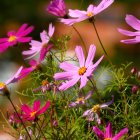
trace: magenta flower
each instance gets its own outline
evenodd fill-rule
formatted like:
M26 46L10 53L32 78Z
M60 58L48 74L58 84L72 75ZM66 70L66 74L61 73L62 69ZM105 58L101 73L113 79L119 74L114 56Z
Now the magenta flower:
M41 33L40 34L41 42L35 40L31 40L31 41L30 45L33 46L29 49L31 50L23 51L23 53L21 54L25 55L30 56L25 59L29 59L33 57L40 52L40 58L39 58L41 62L43 59L44 59L47 53L50 49L52 46L52 44L49 44L50 38L53 36L55 28L53 28L55 27L51 25L53 24L49 24L48 34L45 30Z
M36 100L34 103L32 108L31 108L27 105L26 104L22 105L21 109L23 112L22 116L23 120L26 120L24 121L29 120L27 121L35 120L38 116L42 114L48 109L50 105L50 101L47 101L45 105L41 108L40 105L41 101L40 100Z
M54 76L55 80L69 80L61 84L61 87L60 85L59 90L66 90L76 84L79 80L81 81L80 88L80 89L84 87L86 84L88 80L88 78L92 76L93 71L95 71L95 70L101 61L102 61L103 57L103 56L94 64L92 63L94 62L92 62L95 55L96 49L97 48L93 45L90 45L89 52L86 60L85 62L85 57L81 46L77 46L75 50L77 56L79 61L80 66L79 67L66 62L60 63L60 66L58 66L66 72L64 72L56 73Z
M120 41L126 44L135 44L140 42L140 20L139 20L135 17L132 15L126 15L126 18L125 19L128 25L129 25L137 31L132 31L124 30L119 28L118 31L123 34L127 36L130 36L135 38L123 40Z
M52 0L49 5L48 4L47 10L49 13L59 17L64 17L66 14L66 7L64 1L65 0Z
M28 35L34 28L33 26L29 26L27 29L28 24L23 24L19 29L17 32L13 31L9 31L7 35L9 37L5 38L1 38L0 41L0 53L5 51L8 47L16 45L18 43L24 43L28 42L33 38L31 37L26 37L26 35Z
M9 79L5 82L0 82L0 91L6 90L7 89L7 85L9 85L9 84L17 82L19 79L20 74L23 68L23 66L21 66L15 74Z
M65 24L66 24L70 26L74 24L75 23L83 21L91 18L98 14L104 10L111 5L114 1L115 0L102 0L100 4L97 6L90 4L88 8L87 7L87 11L75 10L73 10L69 9L69 13L68 14L71 18L68 19L62 18L59 20Z
M29 63L30 67L26 68L24 68L22 69L20 74L19 79L21 79L28 75L35 70L38 69L41 62L37 62L36 60L30 60Z
M68 106L70 107L74 107L78 105L84 105L87 99L88 99L92 96L93 92L94 91L89 91L87 95L85 97L81 94L79 94L79 96L76 100L75 102L71 102Z
M120 140L121 137L127 133L128 133L128 128L125 128L123 129L117 134L113 137L112 134L112 127L110 122L106 124L106 132L105 133L98 128L99 127L93 126L93 130L97 136L98 136L99 140Z
M99 105L99 104L94 105L91 109L87 110L83 113L83 117L87 117L88 122L89 121L92 121L97 120L95 121L99 124L101 124L101 120L99 116L100 110L103 109L108 109L108 106L112 104L114 101L114 96L112 96L112 100L103 104Z

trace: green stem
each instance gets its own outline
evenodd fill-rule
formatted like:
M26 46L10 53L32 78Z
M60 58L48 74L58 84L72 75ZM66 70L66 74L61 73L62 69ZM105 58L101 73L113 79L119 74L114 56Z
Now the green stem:
M6 96L10 102L14 109L17 115L23 126L28 135L30 140L32 140L30 135L23 121L20 117L20 116L17 111L16 108L11 99L10 96Z
M81 35L77 29L76 30L75 26L72 25L73 29L75 30L79 37L84 47L85 54L87 57L88 51L87 53L86 45Z

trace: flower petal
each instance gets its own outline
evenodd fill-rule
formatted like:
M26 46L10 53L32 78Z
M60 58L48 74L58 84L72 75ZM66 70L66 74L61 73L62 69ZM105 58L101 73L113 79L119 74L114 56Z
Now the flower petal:
M134 32L122 29L118 28L118 31L123 34L129 36L134 36L139 35L140 37L140 32Z
M86 15L86 11L75 10L69 9L69 14L68 12L69 16L70 16L74 18L76 18Z
M109 121L106 125L106 130L105 137L108 138L112 138L112 126L110 122Z
M94 126L93 125L93 130L100 140L104 140L105 136L104 138L104 134L98 127Z
M140 42L140 36L136 36L135 38L131 39L121 40L122 43L129 44L135 44Z
M88 80L87 77L83 75L82 77L81 75L81 80L80 89L84 87L86 84Z
M21 106L21 110L27 114L29 115L32 111L30 107L27 105L25 104Z
M33 109L34 111L38 111L40 107L40 100L36 100L33 105Z
M17 39L17 41L23 43L30 42L32 38L33 37L21 37Z
M48 43L50 38L49 37L47 34L47 33L44 29L44 31L40 33L40 37L42 42L44 42Z
M93 91L89 91L85 97L85 100L89 99L93 94L94 92Z

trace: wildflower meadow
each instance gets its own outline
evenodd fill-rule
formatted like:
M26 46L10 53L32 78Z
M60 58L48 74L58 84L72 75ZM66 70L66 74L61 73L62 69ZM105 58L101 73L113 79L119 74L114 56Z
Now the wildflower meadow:
M38 27L29 24L28 21L23 22L16 30L14 29L9 30L4 36L0 36L0 55L4 54L8 55L8 51L12 49L16 52L12 57L16 58L19 54L23 61L14 73L10 75L5 81L0 81L0 98L4 99L9 105L11 108L10 110L5 104L1 109L1 116L4 121L0 121L3 131L12 136L16 140L140 140L140 70L133 61L120 62L119 66L112 60L110 53L101 36L104 32L105 29L101 30L97 27L98 16L103 14L108 9L117 3L115 0L97 0L95 4L93 0L91 1L86 8L72 7L72 5L67 6L66 1L62 0L52 0L46 5L45 12L54 19L40 31L36 30ZM140 44L140 17L135 16L132 12L128 11L122 20L124 24L115 29L119 33L122 38L119 43L123 46L129 47L135 44ZM80 41L80 43L74 42L73 49L70 50L70 46L69 42L75 37L71 34L56 35L58 32L56 24L65 25L65 27L73 29ZM94 34L98 41L98 44L94 43L94 37L91 37L93 41L89 44L86 43L84 36L79 30L79 24L82 24L83 28L85 23L89 24L89 30ZM37 33L38 39L31 34L36 31ZM20 83L21 88L16 88L10 85L15 86ZM79 5L84 4L84 0L80 0ZM17 94L20 98L13 97L13 94ZM66 30L60 27L59 32ZM130 26L126 29L123 25ZM19 47L22 47L22 51L19 51ZM100 54L96 52L100 49ZM4 70L2 75L5 76ZM116 24L114 20L112 24ZM115 33L109 41L114 37ZM9 64L8 69L11 69Z

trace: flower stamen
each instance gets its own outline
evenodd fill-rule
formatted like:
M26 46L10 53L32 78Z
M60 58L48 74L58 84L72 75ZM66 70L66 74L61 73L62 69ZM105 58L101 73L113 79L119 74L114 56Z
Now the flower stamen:
M36 111L34 111L30 113L30 117L34 117L36 115Z
M85 67L81 67L78 72L79 75L81 75L79 76L84 75L85 71L86 73L87 68Z
M16 40L18 38L16 36L12 35L11 35L8 40L8 42L12 42Z
M100 110L100 105L98 104L96 105L94 105L92 109L92 112L95 113L99 112Z
M80 97L82 98L77 98L76 101L76 103L80 103L80 102L84 101L84 97Z
M0 88L4 88L5 87L5 83L1 82L0 83Z
M103 140L111 140L111 138L106 138Z
M86 16L87 15L89 17L93 17L94 13L93 15L93 12L87 12Z

